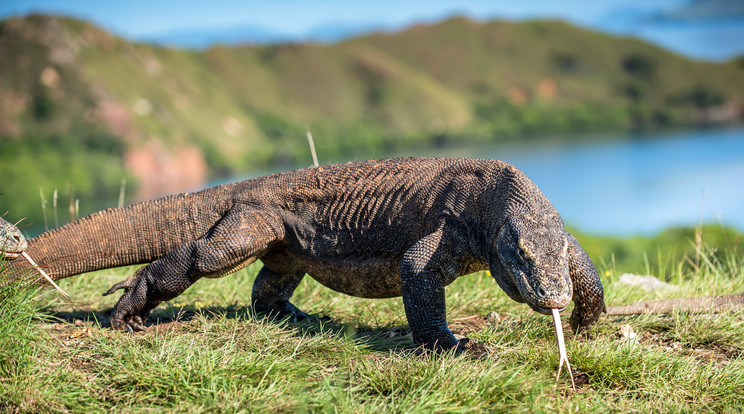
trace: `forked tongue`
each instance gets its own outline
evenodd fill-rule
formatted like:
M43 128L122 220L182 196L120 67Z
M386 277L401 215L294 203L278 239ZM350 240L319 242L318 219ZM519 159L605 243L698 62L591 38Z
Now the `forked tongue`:
M30 256L25 252L21 252L21 254L45 279L64 296L69 298L69 295L53 281L51 277L40 267L36 264Z
M564 362L567 370L571 379L572 389L575 391L576 388L570 364L568 360L564 339L564 336L558 308L553 308L552 313L553 321L559 349L559 364L558 371L556 375L556 382L560 375Z

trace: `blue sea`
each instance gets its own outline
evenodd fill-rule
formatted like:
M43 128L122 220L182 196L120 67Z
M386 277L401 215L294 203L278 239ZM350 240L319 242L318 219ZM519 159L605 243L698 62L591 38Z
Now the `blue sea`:
M651 235L673 226L695 226L699 223L721 223L744 232L744 126L734 128L691 130L628 134L609 136L558 137L546 140L541 139L527 145L521 144L492 145L483 147L454 147L400 152L393 156L444 156L500 159L514 164L527 174L548 197L561 214L567 224L587 233L618 236ZM275 172L267 171L259 174L212 182L213 185ZM321 164L330 163L319 154ZM379 158L378 154L358 158ZM333 162L353 161L346 159Z
M744 231L744 128L711 129L640 135L636 134L613 137L609 139L566 142L561 140L529 147L494 147L479 155L507 161L519 167L542 189L562 215L566 223L590 233L618 235L651 234L672 226L695 226L701 221L708 223L722 223Z

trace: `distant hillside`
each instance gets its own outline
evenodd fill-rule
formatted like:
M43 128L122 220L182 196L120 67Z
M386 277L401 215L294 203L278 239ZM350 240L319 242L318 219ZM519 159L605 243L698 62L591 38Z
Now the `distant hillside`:
M214 47L201 53L127 42L83 21L39 15L0 21L0 175L2 179L0 213L10 209L14 217L29 215L35 223L41 222L37 188L42 187L48 198L55 187L65 203L79 197L86 212L117 199L121 177L129 178L128 200L197 187L211 177L235 174L257 169L310 164L304 131L311 128L322 160L368 158L396 148L505 140L548 133L740 121L744 112L744 68L739 63L717 64L692 61L633 38L617 38L554 21L477 23L460 17L432 25L415 26L398 33L365 36L330 45L290 44L271 46Z

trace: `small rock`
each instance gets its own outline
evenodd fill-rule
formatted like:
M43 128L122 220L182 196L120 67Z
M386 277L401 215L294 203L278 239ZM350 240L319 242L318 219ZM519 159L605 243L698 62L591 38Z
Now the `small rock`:
M655 291L662 292L674 291L679 290L679 287L662 281L653 276L647 275L638 275L626 273L620 276L618 283L624 285L631 287L637 287L649 292Z
M487 314L486 319L489 321L498 321L500 317L500 316L497 312L493 311L492 311Z
M637 337L637 335L629 324L624 324L620 329L620 334L622 338L623 341L634 341Z

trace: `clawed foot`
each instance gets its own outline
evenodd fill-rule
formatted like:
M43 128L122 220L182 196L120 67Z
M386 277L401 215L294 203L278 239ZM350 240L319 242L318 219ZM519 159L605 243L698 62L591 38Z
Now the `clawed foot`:
M144 278L140 277L140 272L136 273L124 281L117 283L104 293L103 296L109 295L120 289L124 289L124 293L119 300L114 308L111 318L111 328L115 330L127 331L131 333L145 331L145 323L150 313L160 302L155 302L148 300L148 287Z
M143 318L139 315L122 318L111 317L111 328L115 330L126 331L130 333L138 332L142 332L146 330L144 326L147 316Z

